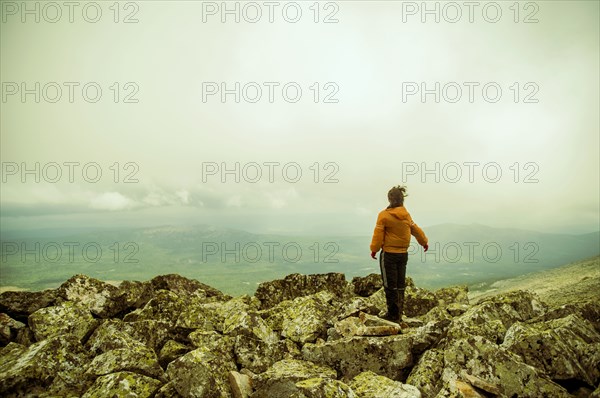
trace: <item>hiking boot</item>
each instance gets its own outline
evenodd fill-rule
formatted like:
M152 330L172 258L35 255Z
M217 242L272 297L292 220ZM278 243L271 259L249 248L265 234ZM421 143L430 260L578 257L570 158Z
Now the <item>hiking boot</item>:
M381 318L395 323L397 323L399 322L399 318L398 314L390 313L391 312L386 312L386 314Z

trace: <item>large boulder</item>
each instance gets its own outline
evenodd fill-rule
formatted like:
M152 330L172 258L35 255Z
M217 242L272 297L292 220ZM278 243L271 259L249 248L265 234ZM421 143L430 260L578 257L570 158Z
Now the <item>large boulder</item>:
M265 371L276 362L285 359L301 359L301 354L296 344L290 340L285 339L274 342L268 342L258 339L246 336L239 335L235 337L234 352L237 364L255 373L260 373Z
M414 386L395 381L383 376L378 375L372 372L368 371L359 374L352 379L350 386L357 396L363 398L421 398L421 392Z
M124 348L111 350L97 356L92 361L86 373L86 375L92 379L112 373L116 373L122 371L130 371L156 379L163 379L164 373L159 363L155 352L144 346L138 346L131 348Z
M317 338L326 336L327 330L330 320L335 317L337 309L332 303L335 297L331 292L323 291L312 295L299 297L293 300L284 301L267 311L263 313L272 329L281 332L282 336L298 343L303 344L307 342L314 342Z
M380 274L372 273L367 276L363 277L358 276L353 278L351 284L352 284L354 293L359 296L365 297L369 297L383 287L382 278Z
M93 314L101 318L110 318L125 310L127 306L126 298L119 288L115 286L87 276L78 274L72 277L62 284L58 289L58 294L61 300L75 302L86 308Z
M292 300L296 298L314 294L324 290L330 292L338 297L346 297L352 294L351 286L346 280L344 274L340 273L335 273L308 275L296 274L287 275L283 280L277 280L260 283L256 291L255 296L261 301L262 309L268 309L286 300Z
M6 395L10 393L20 396L36 396L43 392L52 392L57 396L81 395L85 387L85 379L83 375L87 368L90 358L87 352L80 343L79 338L71 334L64 334L51 337L27 347L12 342L0 352L0 395Z
M124 348L132 349L140 345L146 346L152 349L156 352L160 352L160 350L166 341L172 338L171 325L167 323L153 320L147 320L131 322L125 322L118 319L104 320L94 331L86 343L86 348L96 355L115 349Z
M30 315L28 320L29 326L33 332L36 340L40 341L53 336L68 334L72 334L82 341L96 327L97 322L87 308L73 302L67 301L59 305L50 307L43 308Z
M539 397L569 397L570 395L564 388L554 382L542 371L530 366L523 362L522 358L503 347L497 345L481 336L474 336L449 342L444 349L444 363L445 367L442 375L440 395L444 396L456 391L457 387L455 382L460 379L463 372L481 380L489 385L496 386L500 389L500 394L506 396L514 396L530 398Z
M166 371L168 379L172 382L174 387L178 394L185 397L226 397L232 394L227 374L231 371L238 371L235 362L229 357L220 355L205 348L198 348L169 363Z
M396 336L372 337L359 337L345 338L320 344L307 343L303 346L302 353L305 360L329 366L337 370L344 380L349 380L360 373L368 370L395 380L405 379L413 363L413 342L412 337L404 335L394 335Z
M224 301L230 299L231 297L224 294L219 290L196 280L186 278L177 274L168 274L154 277L150 282L155 290L168 290L182 297L194 295L210 298L214 300Z
M554 380L578 380L591 386L597 385L600 380L600 335L589 322L577 315L570 315L564 318L531 324L514 323L508 331L502 346L521 356L526 363L542 370Z
M155 292L154 297L143 307L127 314L123 319L124 321L129 322L145 320L150 320L164 322L169 324L175 326L179 316L186 303L175 293L168 290L159 290Z
M6 345L10 342L16 340L17 337L20 331L27 327L25 324L14 319L4 313L0 313L0 346Z
M54 305L58 295L57 291L53 289L33 292L25 291L7 291L0 294L0 311L19 321L26 322L28 317L33 313L40 309Z
M294 383L300 394L301 394L307 398L356 398L357 396L351 388L343 382L329 378L318 377L304 380Z
M482 336L491 341L497 344L502 343L507 329L514 323L518 321L523 322L542 315L546 311L546 307L535 294L524 291L515 291L503 295L493 296L468 309L465 313L453 319L448 331L448 339L457 339L466 338L470 336Z
M416 365L411 371L406 381L409 384L418 388L424 398L430 398L435 397L441 388L441 379L444 368L444 354L442 350L436 349L431 349L423 353Z
M160 381L146 376L131 372L123 371L98 377L93 385L92 385L81 398L102 398L125 397L150 398L154 396L162 384Z
M296 386L297 382L314 378L331 379L336 379L336 371L328 367L301 360L286 359L276 362L266 371L255 376L253 380L253 385L256 391L251 397L263 397L288 396L305 397Z

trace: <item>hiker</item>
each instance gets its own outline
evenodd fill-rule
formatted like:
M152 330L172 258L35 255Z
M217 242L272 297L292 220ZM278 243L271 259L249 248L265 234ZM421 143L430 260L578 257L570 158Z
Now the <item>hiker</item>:
M404 206L404 200L407 188L399 185L391 188L388 193L389 206L379 213L370 246L372 259L376 259L376 253L381 249L379 261L387 304L387 312L384 316L385 319L395 322L401 322L404 304L405 278L408 255L407 251L411 240L411 235L415 236L419 244L423 246L425 253L428 249L428 239L422 230L413 221L410 215Z

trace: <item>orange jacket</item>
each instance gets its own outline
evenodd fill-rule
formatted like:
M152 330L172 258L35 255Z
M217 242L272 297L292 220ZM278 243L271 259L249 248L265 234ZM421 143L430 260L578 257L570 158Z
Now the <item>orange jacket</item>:
M428 243L428 239L422 230L413 221L410 215L403 205L395 208L387 208L379 213L374 231L370 248L372 252L377 252L383 247L384 252L399 253L406 253L408 249L412 234L416 238L419 244L423 246Z

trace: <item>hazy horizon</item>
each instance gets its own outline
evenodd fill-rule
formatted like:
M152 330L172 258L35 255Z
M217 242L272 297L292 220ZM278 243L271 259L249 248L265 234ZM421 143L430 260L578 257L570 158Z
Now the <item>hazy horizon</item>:
M319 2L319 14L307 3L299 3L302 18L294 22L280 12L289 2L280 3L269 23L265 7L258 22L249 22L251 9L234 2L243 12L239 21L206 7L212 2L144 2L124 4L118 15L103 2L102 19L90 24L77 9L71 24L66 8L59 22L49 22L50 14L34 19L4 5L0 39L2 92L0 130L2 175L0 222L2 231L66 227L121 228L202 223L263 233L370 235L389 188L400 183L408 187L406 206L416 223L425 228L445 222L574 234L596 232L600 226L599 2L519 2L519 12L503 1L496 20L493 7L475 9L472 23L464 6L461 19L452 20L456 9L438 2L440 20L407 7L421 2ZM99 86L103 94L96 102L89 100ZM303 96L292 97L299 86ZM253 103L260 88L263 97Z

